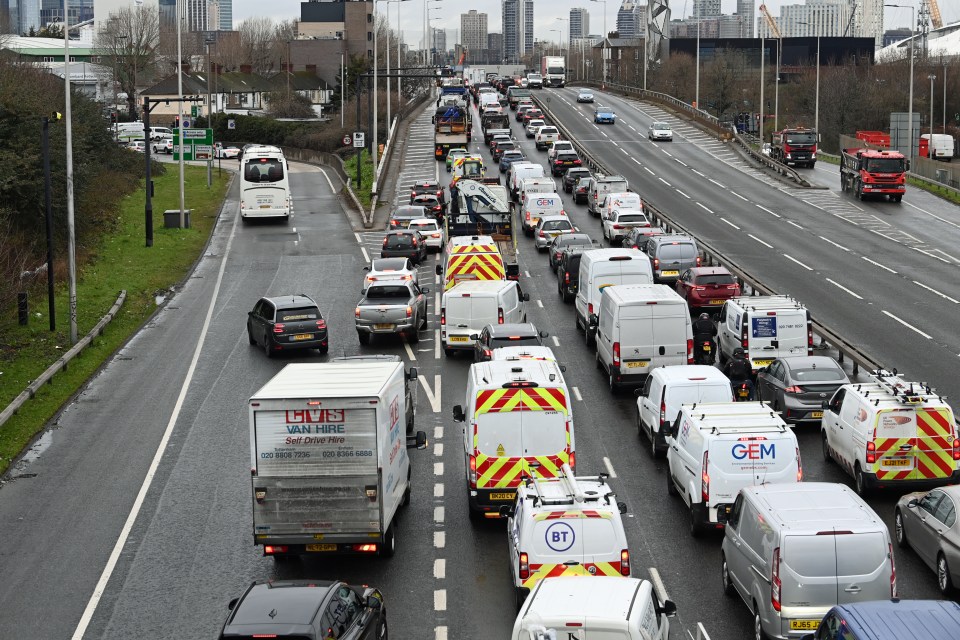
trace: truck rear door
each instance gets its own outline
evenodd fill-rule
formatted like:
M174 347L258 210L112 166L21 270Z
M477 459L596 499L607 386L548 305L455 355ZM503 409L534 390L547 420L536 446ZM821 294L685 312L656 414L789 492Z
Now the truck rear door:
M878 413L873 442L877 452L877 479L890 482L897 481L948 478L956 468L957 462L953 459L952 446L956 440L951 411L946 408L917 406L883 410Z

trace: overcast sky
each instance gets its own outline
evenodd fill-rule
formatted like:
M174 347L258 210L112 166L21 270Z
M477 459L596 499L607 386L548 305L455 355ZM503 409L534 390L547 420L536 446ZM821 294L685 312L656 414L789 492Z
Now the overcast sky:
M602 34L604 19L603 13L605 5L607 29L615 30L617 12L623 0L607 0L606 4L589 0L564 0L557 2L535 1L535 38L557 42L559 34L549 31L553 29L562 29L566 40L568 24L558 18L568 19L570 8L586 7L590 14L590 33ZM452 47L456 40L460 26L460 14L472 9L488 14L488 32L501 32L501 0L476 0L466 3L449 0L430 0L431 27L448 29L447 44ZM422 36L424 0L405 0L401 3L380 1L376 4L379 11L389 10L391 26L396 30L398 6L400 10L400 26L406 42L417 48ZM299 18L300 4L299 0L273 0L269 5L269 16L277 20ZM235 25L247 17L265 15L264 3L254 0L233 0L233 15ZM909 27L911 11L905 8L885 8L885 29ZM945 25L960 20L960 0L938 0ZM693 14L693 0L671 0L672 18ZM781 5L803 4L802 0L767 0L766 5L773 15L777 16ZM735 13L736 0L721 0L723 14ZM920 6L919 0L896 0L897 4ZM755 0L758 8L762 0Z

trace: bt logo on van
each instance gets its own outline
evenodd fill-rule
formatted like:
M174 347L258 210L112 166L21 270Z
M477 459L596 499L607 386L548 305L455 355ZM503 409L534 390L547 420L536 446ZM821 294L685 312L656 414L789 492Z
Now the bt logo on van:
M776 459L775 447L775 443L765 444L761 442L752 442L746 443L738 442L733 445L731 451L735 460L762 460L770 458Z
M562 552L566 551L572 547L575 541L575 534L573 528L568 524L564 522L555 522L546 529L545 536L545 540L549 548L556 552Z

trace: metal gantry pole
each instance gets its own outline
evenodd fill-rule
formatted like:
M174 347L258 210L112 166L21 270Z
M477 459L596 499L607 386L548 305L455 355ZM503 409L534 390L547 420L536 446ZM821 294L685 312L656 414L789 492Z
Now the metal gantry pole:
M178 1L176 6L177 26L176 32L177 40L177 69L178 107L179 149L179 202L180 213L179 228L183 229L186 225L184 177L184 151L185 147L183 117L182 52L182 39L181 35L182 9L183 3Z
M71 89L69 67L70 56L69 49L69 0L64 0L64 14L65 18L64 39L65 79L65 116L66 154L67 207L68 249L69 293L70 336L71 344L75 344L78 338L77 319L76 263L75 246L74 174L73 167L72 142L72 118Z

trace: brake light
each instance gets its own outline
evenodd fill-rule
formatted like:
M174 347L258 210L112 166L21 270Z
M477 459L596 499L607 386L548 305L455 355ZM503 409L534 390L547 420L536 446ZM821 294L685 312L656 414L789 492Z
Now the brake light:
M435 238L439 238L442 236L438 233L434 233L430 235L432 236L430 237Z
M358 307L356 307L355 310L355 318L360 318L361 313L361 309Z
M364 544L355 544L351 545L351 550L355 552L374 553L377 551L377 544L373 543L366 543Z
M693 348L693 339L687 339L687 356L688 364L694 364Z
M519 577L521 580L525 580L529 578L529 569L528 554L522 551L519 555L519 568L518 566Z
M875 444L873 440L867 442L866 449L866 461L868 464L872 464L876 462L876 448Z
M407 306L406 309L406 317L408 318L412 317L413 312L411 306Z
M616 224L614 224L613 227L613 229L623 229L624 227L620 225Z
M415 236L412 239L412 243L414 247L418 246L418 242Z
M960 460L960 439L955 437L953 441L952 450L952 456L953 460Z
M659 270L659 266L660 262L658 258L655 258L654 261L654 271Z
M321 319L322 320L317 320L316 323L318 329L324 329L326 328L326 324L325 320Z
M803 478L802 464L798 446L796 449L797 464L798 468L797 473L797 482L802 482Z
M588 303L588 314L593 314L594 310L593 304L592 303Z
M564 277L564 283L568 285L570 284L570 275L568 271L566 271ZM960 441L955 441L955 451L956 453L958 450L956 447L958 445L960 445ZM957 459L956 456L955 459Z
M415 198L417 194L416 195L416 191L412 191L411 194L411 198Z
M744 324L741 328L741 345L745 352L749 350L749 342L747 330L747 326Z
M281 323L278 323L274 325L273 333L282 333L284 330L285 325Z
M476 488L477 480L477 464L475 455L470 455L469 460L469 483L471 488Z
M498 324L504 324L504 315L503 310L502 308L498 308Z
M704 451L702 462L701 483L701 487L702 499L705 507L709 505L709 490L710 480L708 471L709 451Z
M705 291L706 289L706 287L704 286L696 285L692 288L696 291Z
M621 575L626 576L630 576L630 564L629 549L622 549L620 556L620 571Z
M446 322L445 313L445 308L441 308L441 312L440 321L441 326L445 326Z
M771 590L771 600L774 610L781 611L781 581L779 577L780 561L780 547L774 548L772 563Z
M386 247L388 242L388 240L386 237L383 239L382 246L385 247ZM392 226L394 224L393 221L391 222Z
M442 189L441 191L437 191L436 194L438 198L442 196Z
M696 266L699 267L701 266L701 257L698 255L696 258Z
M395 220L391 220L389 225L393 227L398 226L398 222ZM386 239L384 239L384 242L386 242Z
M794 385L795 386L790 386L785 388L784 391L786 393L794 394L798 393L802 393L802 388L798 386Z
M891 566L890 589L890 598L896 598L897 596L896 573L894 556L892 548L892 543L888 543L888 552Z
M571 451L569 455L569 465L572 471L576 472L576 458L575 451Z
M613 342L613 366L620 367L620 342Z
M808 355L813 355L813 346L814 346L812 326L808 323L807 339L808 347Z
M273 555L279 553L286 553L288 550L288 546L284 545L264 545L264 555Z

